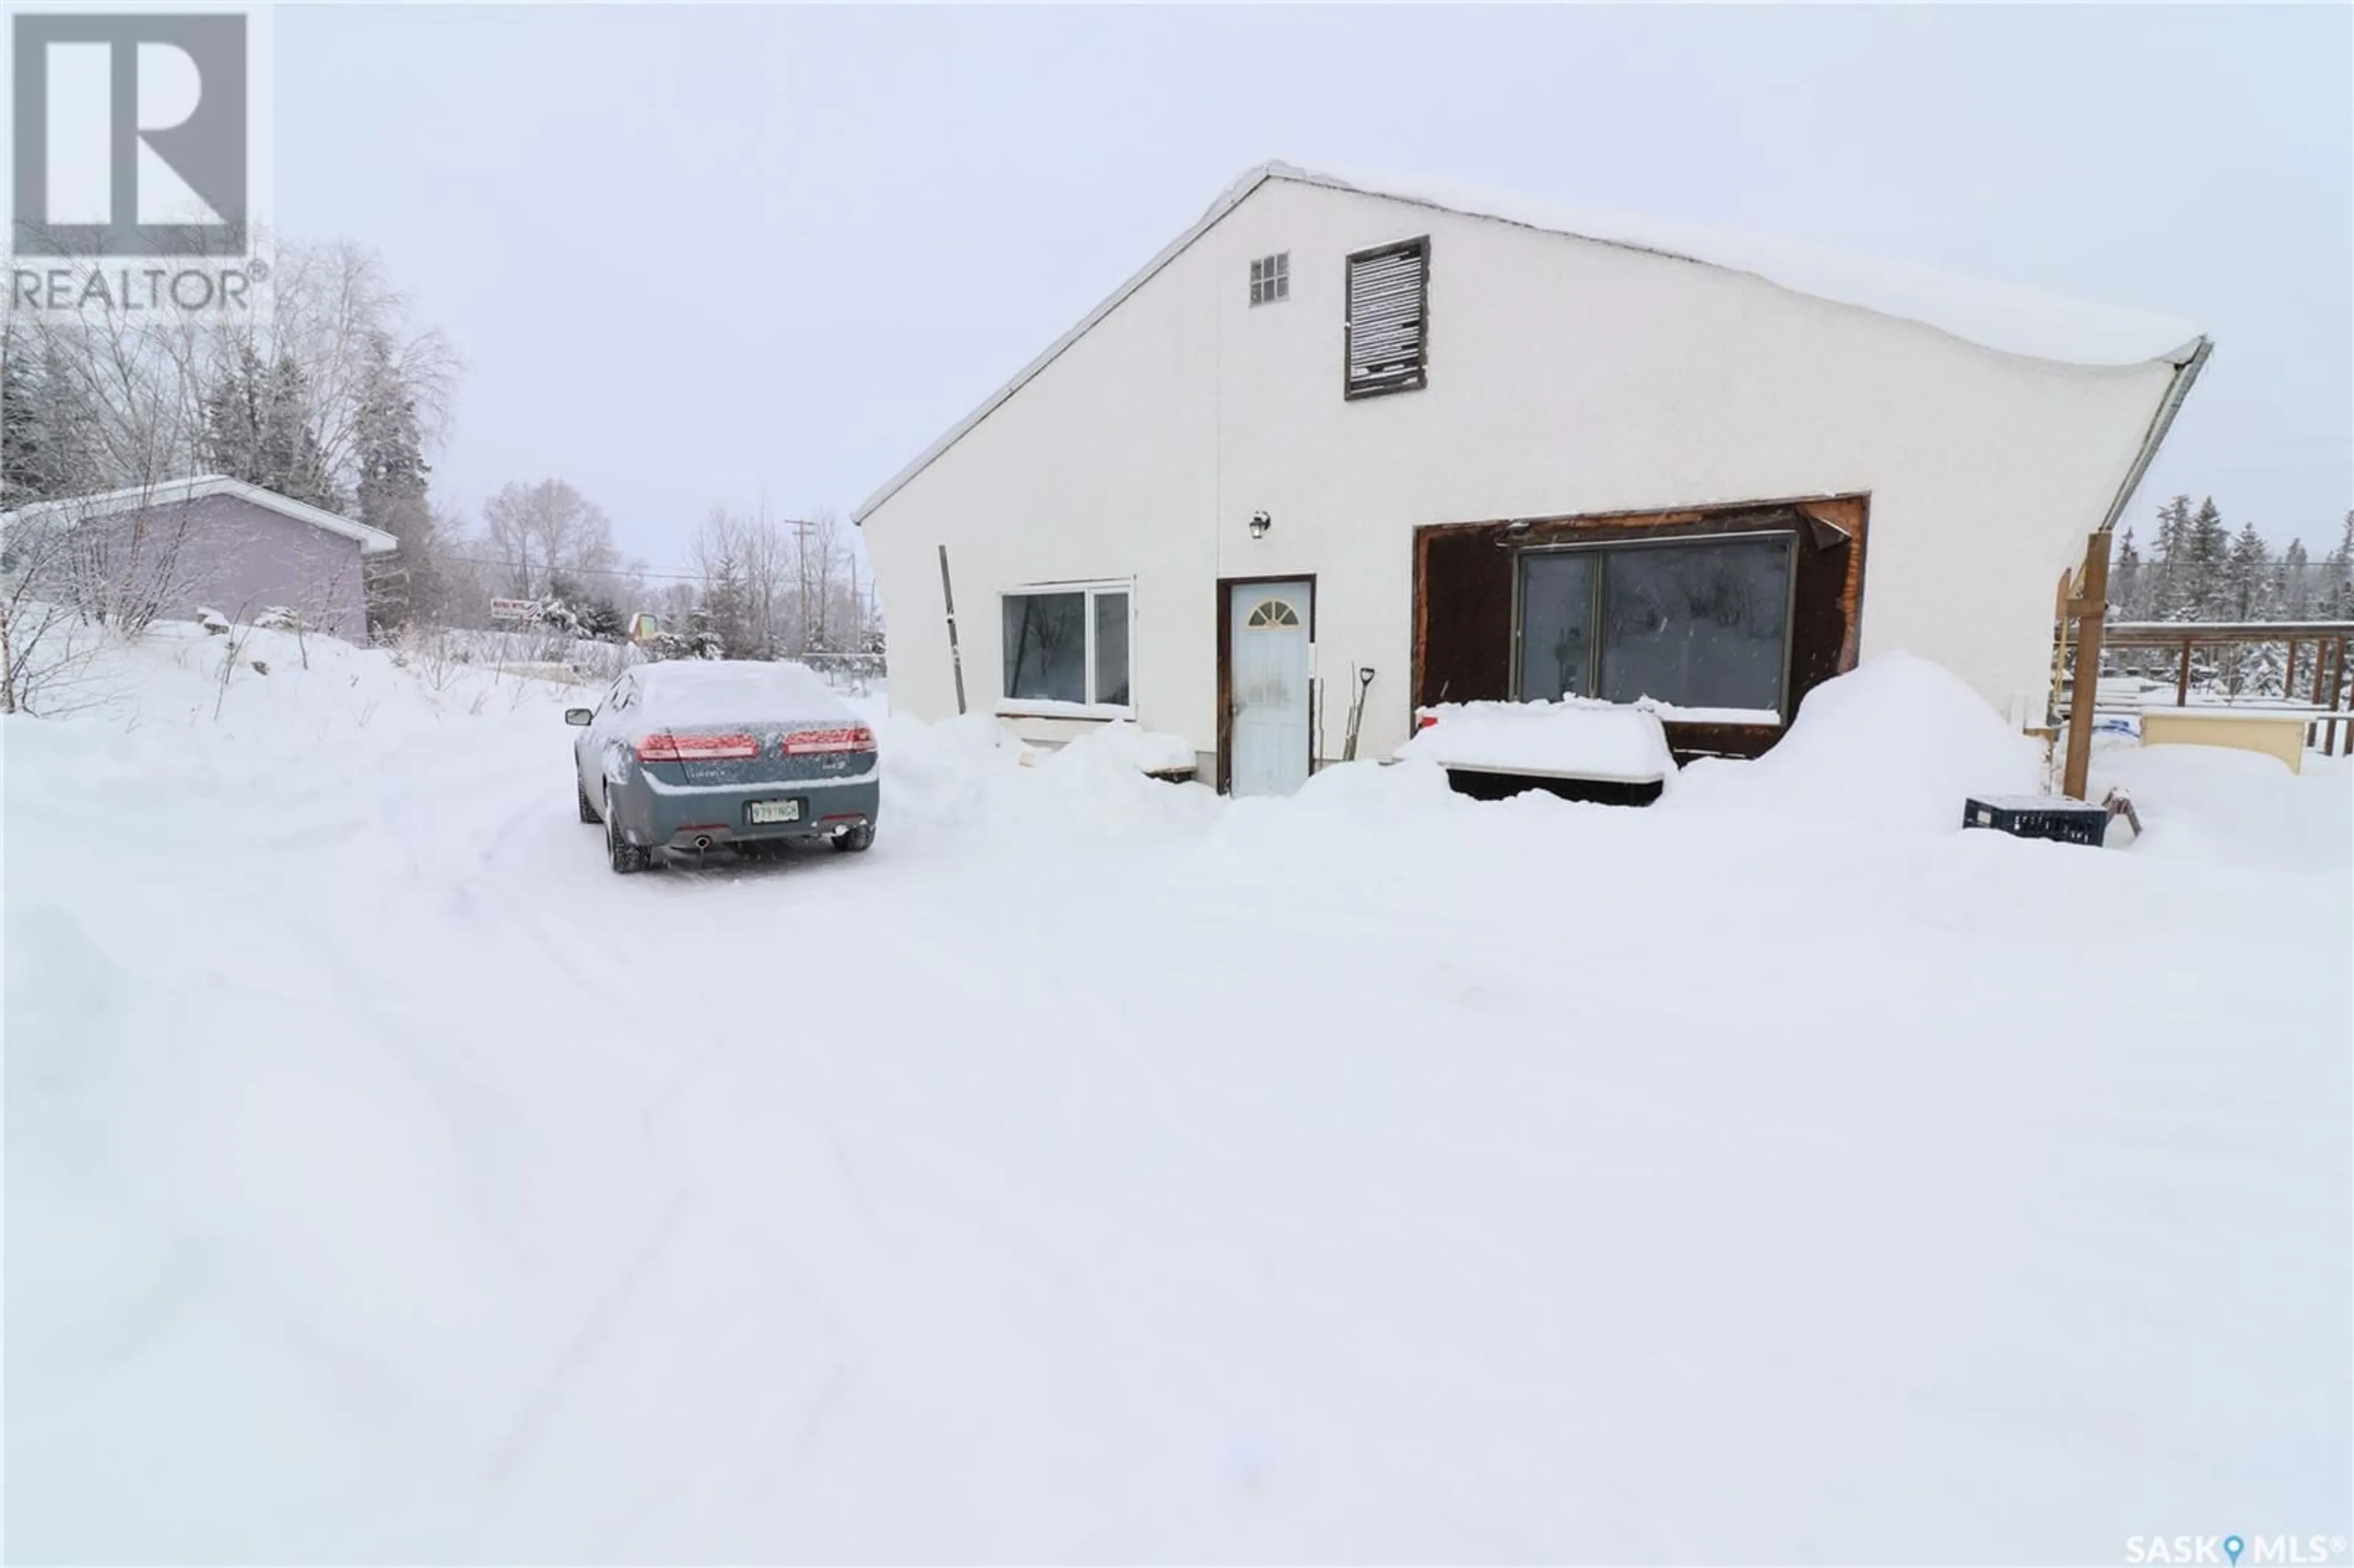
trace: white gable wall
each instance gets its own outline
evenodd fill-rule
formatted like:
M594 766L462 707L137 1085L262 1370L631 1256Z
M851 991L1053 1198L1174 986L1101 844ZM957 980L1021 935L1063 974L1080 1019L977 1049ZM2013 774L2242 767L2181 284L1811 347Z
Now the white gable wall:
M1215 579L1291 573L1318 577L1318 663L1331 700L1323 752L1338 754L1351 666L1376 667L1361 750L1382 756L1408 731L1413 529L1426 524L1679 507L1851 491L1872 496L1863 594L1863 653L1904 647L1946 663L2007 712L2038 711L2049 671L2052 584L2105 512L2171 380L2169 366L2084 369L1998 354L1922 326L1809 298L1738 273L1357 193L1276 179L1259 189L867 517L865 533L890 620L894 706L932 719L955 711L935 551L950 546L971 705L992 705L1001 689L998 592L1024 582L1134 577L1138 587L1133 684L1142 723L1215 746ZM1352 250L1426 233L1432 237L1429 387L1352 403L1341 397L1343 258ZM1291 299L1255 309L1246 302L1250 258L1289 251ZM1043 738L1070 732L1068 724L1030 720L1016 726ZM1275 519L1265 541L1247 535L1253 510Z

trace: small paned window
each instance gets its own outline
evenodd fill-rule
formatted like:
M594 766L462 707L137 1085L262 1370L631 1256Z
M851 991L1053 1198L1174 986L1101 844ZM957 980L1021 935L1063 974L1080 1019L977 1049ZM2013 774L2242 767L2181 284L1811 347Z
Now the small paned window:
M1288 252L1283 252L1252 260L1250 264L1250 284L1249 303L1254 306L1284 301L1288 299Z

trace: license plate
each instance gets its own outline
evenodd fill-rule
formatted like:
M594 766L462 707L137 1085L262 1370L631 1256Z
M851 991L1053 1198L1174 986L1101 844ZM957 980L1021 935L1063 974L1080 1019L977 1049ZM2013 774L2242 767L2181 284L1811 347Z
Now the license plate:
M791 822L800 821L801 803L797 800L750 803L748 807L748 819L750 824L758 825Z

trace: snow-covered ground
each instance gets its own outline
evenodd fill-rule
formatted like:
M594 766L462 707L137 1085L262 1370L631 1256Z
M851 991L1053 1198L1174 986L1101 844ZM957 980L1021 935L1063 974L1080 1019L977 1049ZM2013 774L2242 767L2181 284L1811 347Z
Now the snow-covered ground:
M14 1558L123 1561L784 1560L2119 1561L2131 1535L2347 1533L2352 1398L2349 773L2118 751L2147 829L2131 850L2090 851L1842 810L1836 792L1709 786L1652 810L1452 798L1427 764L1331 769L1292 800L1225 802L1080 746L1023 763L987 726L883 723L885 806L875 850L614 877L574 810L562 688L461 671L440 691L376 654L257 637L271 673L216 683L219 642L165 634L107 661L115 702L71 720L5 723L7 1548Z

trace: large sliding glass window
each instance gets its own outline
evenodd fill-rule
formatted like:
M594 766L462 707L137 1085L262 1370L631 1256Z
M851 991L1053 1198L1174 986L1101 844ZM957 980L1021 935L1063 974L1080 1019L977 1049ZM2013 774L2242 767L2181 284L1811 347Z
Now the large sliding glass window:
M1520 639L1516 670L1520 700L1548 700L1566 695L1629 702L1644 698L1684 707L1782 711L1787 658L1792 535L1774 533L1525 551L1520 561Z
M1598 553L1578 550L1531 554L1522 556L1520 681L1522 701L1592 695Z

